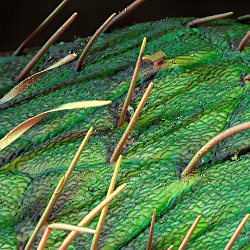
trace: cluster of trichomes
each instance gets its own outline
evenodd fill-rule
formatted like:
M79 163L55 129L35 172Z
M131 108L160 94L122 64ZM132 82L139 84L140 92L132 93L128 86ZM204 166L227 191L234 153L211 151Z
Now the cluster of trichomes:
M1 249L24 248L41 217L59 181L65 174L83 138L91 126L94 131L60 196L35 242L34 246L38 246L42 234L50 223L76 225L96 207L106 195L113 171L110 159L131 118L127 116L124 124L117 128L120 115L143 37L147 37L146 54L152 54L162 49L166 55L159 65L153 66L148 62L143 63L129 106L130 110L136 109L150 81L155 83L151 93L122 149L123 159L117 181L117 186L126 182L127 187L110 205L98 244L101 249L144 249L147 244L153 210L157 211L152 242L152 249L167 249L170 245L179 246L197 215L199 222L189 242L190 249L221 249L225 247L240 222L249 211L249 151L250 139L248 129L226 139L202 158L201 167L192 175L181 180L180 175L195 153L222 130L250 121L249 102L250 97L249 82L245 76L250 72L250 49L246 46L240 54L236 49L250 26L228 19L217 21L194 28L186 27L193 18L168 18L161 21L140 24L101 35L90 50L83 70L75 72L76 61L49 71L17 96L1 104L1 121L0 136L4 137L11 130L27 119L65 103L94 100L111 100L113 104L100 108L77 109L50 113L39 122L1 151L0 194L1 198L0 243ZM30 51L24 56L10 56L0 57L1 98L16 85L15 78L38 51ZM78 39L71 43L60 43L52 46L41 58L31 73L38 72L72 52L79 54L89 39ZM71 249L89 249L95 231L86 229L90 234L79 234L70 245ZM69 232L63 230L52 230L46 246L50 249L58 249ZM248 249L250 245L249 236L249 224L246 224L234 245L235 249ZM96 228L98 217L88 222L88 228Z

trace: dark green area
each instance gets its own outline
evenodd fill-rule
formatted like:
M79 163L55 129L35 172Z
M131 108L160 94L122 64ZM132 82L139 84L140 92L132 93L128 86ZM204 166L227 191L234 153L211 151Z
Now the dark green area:
M64 192L49 218L49 223L60 222L75 225L105 197L113 171L114 166L107 163L112 153L128 123L120 129L115 129L122 103L125 98L143 37L147 37L146 55L162 50L167 54L169 68L157 74L154 80L155 85L148 101L129 139L129 144L123 152L124 159L121 168L117 185L128 183L127 188L111 204L101 238L101 249L145 249L153 210L157 208L157 217L153 242L154 249L165 249L172 244L177 248L194 220L200 213L203 217L189 244L190 249L223 249L240 222L249 211L249 172L250 160L249 155L250 135L249 131L244 131L226 140L204 157L194 176L184 182L179 177L181 172L193 156L206 142L225 129L250 120L250 95L249 84L244 83L243 77L250 72L250 51L249 46L242 54L236 51L239 42L249 29L250 25L237 23L231 20L223 20L192 29L185 26L192 18L179 18L135 25L128 28L101 35L87 57L85 69L78 73L74 71L76 61L51 71L40 79L30 88L14 99L0 107L0 138L20 123L37 114L69 102L92 100L112 100L113 104L107 107L58 112L48 116L6 148L0 152L1 167L0 176L0 249L23 248L44 210L61 176L65 173L87 130L92 126L96 129L81 157ZM21 57L0 57L0 97L17 84L14 79L36 52L32 51ZM81 53L88 39L79 39L71 43L62 43L52 46L31 73L40 71L70 53ZM144 62L131 104L135 110L149 82L144 82L145 74L151 66ZM47 245L47 249L57 249L68 232L60 230L52 232ZM234 249L246 249L250 248L249 222L237 240ZM89 249L92 236L79 234L69 249ZM98 218L95 218L88 227L95 228Z

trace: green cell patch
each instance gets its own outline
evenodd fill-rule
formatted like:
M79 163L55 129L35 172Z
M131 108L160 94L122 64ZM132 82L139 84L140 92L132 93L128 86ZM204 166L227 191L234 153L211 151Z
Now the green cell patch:
M99 242L100 249L146 249L152 212L156 208L157 214L152 249L167 249L170 245L179 246L196 217L203 216L189 242L188 249L223 249L243 218L249 211L249 130L244 131L226 139L213 149L199 162L194 175L184 180L180 180L180 174L198 150L215 136L227 128L249 121L250 115L249 96L249 84L242 79L249 73L249 46L240 54L236 49L240 41L249 29L249 25L236 22L228 19L205 24L197 28L189 28L185 25L194 18L167 18L160 21L138 24L103 34L99 37L87 56L84 67L79 73L74 71L76 60L49 72L38 80L28 89L12 100L0 106L0 139L17 125L36 115L65 103L93 100L112 100L112 104L106 107L62 111L50 114L0 152L0 249L23 249L41 217L59 180L66 172L85 135L91 126L94 130L63 192L48 218L48 223L68 223L75 226L95 207L105 198L114 169L114 164L109 164L110 157L123 134L149 83L154 81L154 87L123 149L123 159L116 186L127 183L127 187L110 205L109 210ZM147 37L145 54L149 55L161 50L167 55L159 71L154 72L153 64L143 61L124 125L120 128L116 127L135 67L143 37ZM11 55L0 58L0 98L17 84L16 77L35 54L37 50L29 50L24 56L16 57ZM90 38L78 39L70 43L54 44L29 74L35 73L46 68L72 52L80 54ZM46 249L58 249L68 232L61 230L53 230L46 245ZM89 249L93 236L88 234L79 234L68 249ZM248 249L250 245L248 234L250 224L248 222L234 245L235 249ZM33 248L37 248L45 227L40 231ZM98 221L97 216L87 227L95 229Z

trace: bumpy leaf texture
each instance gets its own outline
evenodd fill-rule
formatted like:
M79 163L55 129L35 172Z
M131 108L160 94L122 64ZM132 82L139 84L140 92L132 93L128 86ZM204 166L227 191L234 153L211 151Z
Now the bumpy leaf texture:
M244 83L243 79L250 71L250 50L248 46L242 53L236 51L238 44L249 29L250 25L237 23L233 20L223 20L210 23L197 28L189 28L185 25L194 18L166 19L161 21L139 24L106 34L102 34L88 55L85 68L80 72L74 72L75 62L49 72L18 97L0 106L1 110L0 139L20 123L35 115L69 102L93 100L112 100L113 104L108 107L66 111L49 115L1 152L0 193L1 200L0 215L0 249L23 248L42 214L58 182L67 169L85 134L91 125L96 129L81 157L64 192L50 215L48 223L59 222L75 225L94 207L105 197L114 167L107 162L127 125L127 121L120 130L116 128L122 104L126 96L143 37L147 37L146 55L163 50L172 64L165 70L156 74L154 81L155 85L148 101L129 139L128 145L123 152L124 159L120 171L117 185L127 182L128 187L111 203L109 213L105 222L99 245L101 249L145 249L153 208L158 209L153 240L153 249L165 249L171 245L178 247L196 217L201 214L202 218L188 245L189 249L222 249L227 243L240 222L249 211L250 196L249 189L249 174L250 158L249 154L250 136L249 131L244 131L226 140L204 157L194 175L185 181L179 180L181 172L199 148L224 129L250 120L249 104L250 98L249 84ZM7 56L0 58L0 98L17 84L14 79L37 51L30 51L22 57ZM71 52L79 54L89 39L78 39L71 43L54 44L31 73L39 71ZM149 63L144 63L133 97L131 107L136 108L148 84L144 72L152 67ZM235 249L249 249L250 243L249 231L250 227L248 222L234 245ZM68 232L54 229L46 246L49 249L57 249ZM69 249L89 249L93 235L79 234ZM99 218L95 218L88 227L95 228ZM39 242L43 229L40 233L34 246Z

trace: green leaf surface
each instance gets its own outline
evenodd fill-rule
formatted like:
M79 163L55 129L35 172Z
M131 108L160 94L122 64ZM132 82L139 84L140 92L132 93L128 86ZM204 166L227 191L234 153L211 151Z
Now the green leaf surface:
M147 36L146 54L151 54L161 50L167 55L164 69L156 74L153 80L155 84L151 94L129 138L128 143L123 152L123 159L117 185L127 183L127 188L111 203L100 239L100 249L145 249L153 210L158 209L153 240L153 249L165 249L173 244L175 249L179 246L196 217L201 214L202 218L188 245L188 249L223 249L240 222L249 211L249 165L250 131L246 130L227 139L221 143L203 158L193 176L184 181L180 180L180 174L197 151L207 142L225 129L250 120L250 99L249 84L244 83L243 78L250 73L250 60L249 47L241 53L236 51L237 46L250 27L232 20L217 21L192 29L185 26L192 18L168 18L160 21L138 24L106 34L102 34L94 45L86 59L86 67L80 72L74 72L75 61L49 72L16 98L0 106L0 139L20 123L33 116L58 106L64 103L93 100L113 100L112 106L82 110L63 111L49 115L10 145L0 152L0 249L22 249L31 235L57 184L66 171L88 129L93 126L96 131L91 137L62 195L59 199L49 218L48 223L66 223L77 225L86 214L105 198L114 167L107 162L126 128L128 119L120 130L116 128L122 105L126 97L143 37ZM18 57L8 56L0 58L0 98L16 85L15 78L37 51L30 51L26 55ZM53 45L31 73L40 71L70 53L80 54L89 38ZM132 97L131 108L136 108L149 82L145 73L151 70L152 64L144 62ZM68 232L60 230L53 230L45 249L58 249ZM79 234L68 249L89 249L93 235ZM234 249L246 249L250 248L249 224L248 222L234 245ZM94 228L99 220L97 216L87 227ZM38 246L39 240L45 228L38 235L34 248Z

